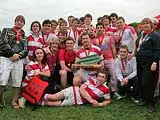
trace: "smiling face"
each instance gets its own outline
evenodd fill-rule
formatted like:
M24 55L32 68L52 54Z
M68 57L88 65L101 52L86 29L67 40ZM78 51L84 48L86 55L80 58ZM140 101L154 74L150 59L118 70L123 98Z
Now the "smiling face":
M111 16L110 19L111 24L114 26L116 26L117 22L117 18L115 16Z
M42 61L44 57L44 53L42 49L36 49L35 53L36 61L41 62L42 62Z
M91 17L85 17L84 22L86 25L91 25L92 19Z
M120 20L117 20L117 25L118 29L123 29L125 25L125 23L122 19L118 19Z
M102 84L106 82L106 75L103 73L98 73L97 79L98 83L102 85Z
M74 41L72 40L68 40L70 39L66 40L66 49L69 50L73 50L74 48Z
M84 35L82 35L82 43L84 47L85 48L89 48L91 44L91 40L88 34Z
M49 44L51 49L54 51L58 51L59 40L57 38L53 38L49 40Z
M39 33L40 29L40 27L38 23L34 23L32 26L32 32L35 33Z
M124 48L120 48L119 52L121 60L122 59L126 59L128 55L128 50Z
M142 24L142 28L145 32L146 31L153 29L151 27L151 23L146 21L147 22L143 22Z
M103 18L103 20L102 20L104 25L107 26L109 26L109 18L107 19L108 18Z
M21 29L22 29L25 23L24 18L23 16L17 16L15 20L15 24L16 28Z
M104 30L103 25L98 25L96 28L97 35L98 34L100 35L103 34Z
M67 38L67 34L63 33L60 33L58 36L59 40L61 43L65 42L66 38Z
M77 28L79 26L79 22L77 20L73 20L72 25L73 28Z
M44 24L43 28L43 32L46 34L49 34L51 32L52 28L52 24Z
M75 18L73 16L68 18L69 27L73 26L72 25L72 20Z
M145 18L141 21L142 29L142 30L147 31L153 30L152 29L153 25L151 20L149 18Z
M65 23L61 23L60 25L60 29L67 29L67 24Z
M56 29L58 25L57 23L52 22L52 30L56 30Z

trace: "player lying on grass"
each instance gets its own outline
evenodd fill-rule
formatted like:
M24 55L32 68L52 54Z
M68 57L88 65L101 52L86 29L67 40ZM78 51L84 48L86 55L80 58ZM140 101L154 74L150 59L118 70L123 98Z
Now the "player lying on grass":
M73 79L73 86L67 88L55 94L47 94L44 96L44 100L42 103L42 105L51 106L64 106L75 105L79 105L87 103L91 103L93 107L96 107L108 105L111 101L110 100L110 91L108 87L106 85L107 76L107 72L103 69L104 70L99 70L97 73L97 78L95 79L91 77L90 77L88 81L83 84L81 84L82 82L82 77L78 74L75 75ZM102 102L97 101L102 97L104 98L104 101Z

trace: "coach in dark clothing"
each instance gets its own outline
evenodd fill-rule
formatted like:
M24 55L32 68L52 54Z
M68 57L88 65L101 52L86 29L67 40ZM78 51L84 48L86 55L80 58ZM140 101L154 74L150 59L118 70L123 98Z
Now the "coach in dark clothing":
M139 104L140 105L148 105L148 112L152 112L156 111L154 100L154 78L153 73L157 68L158 70L157 66L160 54L160 35L156 32L152 30L153 26L153 25L152 21L148 18L144 18L141 22L143 31L140 33L136 42L136 50L137 68L138 81L140 88L139 90L141 101Z

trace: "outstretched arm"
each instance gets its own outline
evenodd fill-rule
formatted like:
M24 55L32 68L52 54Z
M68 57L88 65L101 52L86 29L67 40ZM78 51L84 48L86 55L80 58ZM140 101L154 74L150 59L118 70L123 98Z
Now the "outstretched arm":
M100 107L105 106L111 103L111 100L109 99L107 100L106 100L100 103L94 104L92 104L92 107Z

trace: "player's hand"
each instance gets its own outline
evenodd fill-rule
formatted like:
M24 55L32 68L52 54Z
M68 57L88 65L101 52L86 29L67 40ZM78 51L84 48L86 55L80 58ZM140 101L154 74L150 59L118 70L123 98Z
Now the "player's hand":
M92 99L93 100L88 101L92 104L98 104L98 102L97 101Z
M10 56L11 61L15 62L15 61L19 60L21 56L18 54L14 54L11 58Z

